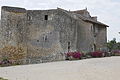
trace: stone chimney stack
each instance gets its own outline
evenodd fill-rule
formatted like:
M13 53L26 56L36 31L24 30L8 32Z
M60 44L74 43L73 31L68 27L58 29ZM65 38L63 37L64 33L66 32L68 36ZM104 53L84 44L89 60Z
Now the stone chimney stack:
M97 21L97 16L95 16L91 18L94 20Z

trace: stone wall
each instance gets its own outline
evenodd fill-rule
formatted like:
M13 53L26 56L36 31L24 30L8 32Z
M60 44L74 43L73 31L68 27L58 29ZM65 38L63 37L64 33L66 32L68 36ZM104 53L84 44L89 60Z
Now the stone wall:
M56 13L56 11L54 10L28 10L27 13L27 25L28 29L27 31L28 35L27 36L28 40L27 38L28 53L27 57L32 61L32 59L35 63L35 59L38 59L43 62L48 60L49 61L54 60L59 60L64 59L64 56L61 54L63 54L61 45L59 41L59 32L55 30L55 28L54 24L56 24L54 18L54 17ZM58 58L56 59L57 55L58 55L60 54L61 58ZM46 19L45 21L45 15L49 16L48 17L47 21Z
M60 42L64 51L64 52L68 52L68 43L70 43L70 51L76 51L77 39L77 33L76 29L77 31L77 26L78 26L75 19L74 19L69 15L67 13L60 9L58 9L58 14L59 15L55 16L59 18L55 20L57 21L56 24L57 22L56 27L57 27L56 31L57 29L60 33Z
M92 28L93 24L86 22L78 20L80 21L78 21L79 25L77 31L78 32L77 43L78 45L77 46L78 50L84 52L88 52L92 51L93 39L94 41L92 31L91 26Z
M12 50L14 48L19 50L20 47L24 53L24 59L26 63L37 63L48 62L52 61L65 60L65 53L69 51L77 51L88 52L93 51L93 45L96 44L96 47L100 49L101 48L105 48L106 38L106 27L94 24L93 23L84 21L77 16L75 14L65 10L59 9L61 8L56 9L46 10L25 10L24 8L20 8L3 6L1 10L1 17L0 36L0 49L9 48L6 46L12 46ZM96 31L98 30L97 35L98 36L94 37L94 26ZM9 49L8 52L9 54Z
M107 43L106 45L107 41L107 28L104 26L100 26L99 24L98 31L99 32L97 36L96 43L100 51L101 50L106 51L107 49L107 45L106 47Z
M1 38L2 36L1 40L2 38L1 42L3 45L1 47L8 45L12 45L15 46L19 44L20 42L20 44L24 44L25 40L24 38L25 38L26 31L25 27L26 29L26 12L25 11L23 12L19 12L21 11L17 12L17 11L15 13L15 9L16 10L18 9L16 8L11 8L11 10L13 10L13 12L11 11L7 11L7 9L5 9L9 7L5 7L3 5L1 12Z
M81 21L80 20L78 21L79 25L77 31L78 29L77 33L78 31L77 43L78 43L77 47L79 51L85 52L89 52L99 50L106 51L107 49L106 42L107 44L107 28L104 26L102 26L97 24Z
M76 32L76 25L74 25L75 21L69 16L63 12L62 12L58 9L56 10L28 10L27 13L27 24L28 28L27 33L30 35L27 35L28 41L27 39L28 51L28 55L27 55L29 60L33 60L35 63L35 59L37 59L37 61L45 62L48 61L60 60L64 60L65 58L65 52L68 52L68 42L70 42L70 49L71 51L75 51L76 49L76 37L77 39ZM48 20L45 20L45 15L49 16L48 17Z
M0 48L3 49L9 46L12 46L17 48L20 47L26 51L24 51L26 55L27 52L26 39L25 40L26 34L26 10L22 8L18 8L12 7L3 6L1 10L1 20L0 35Z

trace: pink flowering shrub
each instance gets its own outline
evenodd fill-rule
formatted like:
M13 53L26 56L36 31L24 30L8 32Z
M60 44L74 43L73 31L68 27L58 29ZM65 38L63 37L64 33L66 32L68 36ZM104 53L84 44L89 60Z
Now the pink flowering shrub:
M1 61L0 62L0 66L8 66L12 65L12 61L5 59Z
M66 53L66 58L69 59L81 59L82 57L82 53L78 52L70 52Z
M105 55L105 53L101 51L97 51L93 52L90 52L90 55L93 57L104 57Z
M115 56L120 56L120 50L114 50L113 52L112 50L112 55Z
M0 61L0 65L2 65L2 61Z

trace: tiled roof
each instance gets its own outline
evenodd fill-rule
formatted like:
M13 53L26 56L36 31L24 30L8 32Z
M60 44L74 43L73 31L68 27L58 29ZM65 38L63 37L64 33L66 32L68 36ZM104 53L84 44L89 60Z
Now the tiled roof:
M79 15L81 14L76 14L78 17L85 21L94 23L108 27L109 26L105 24L98 21L94 20L91 18L86 17Z
M75 19L82 19L84 21L93 23L101 25L108 27L109 27L109 26L96 20L93 20L91 16L91 18L89 17L82 16L81 14L74 12L76 11L70 11L72 12L59 8L58 9L64 12L70 16ZM81 11L82 12L85 10L79 10L79 13ZM75 15L76 17L77 18L74 17Z

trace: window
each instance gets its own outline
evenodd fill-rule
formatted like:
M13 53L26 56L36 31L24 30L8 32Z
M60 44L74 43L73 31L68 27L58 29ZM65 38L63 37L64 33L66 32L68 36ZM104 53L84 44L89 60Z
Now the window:
M28 20L32 20L32 16L28 16Z
M45 15L44 20L48 20L48 15Z
M70 46L70 42L68 42L69 47Z
M46 34L44 37L43 35L43 40L46 41L48 40L48 38Z
M39 40L36 41L39 42Z
M93 32L96 33L96 29L94 25L93 30Z
M47 41L47 36L45 36L45 41Z
M93 51L96 51L96 44L93 44Z
M93 30L93 26L91 26L91 33Z
M68 53L70 50L70 42L68 42Z

